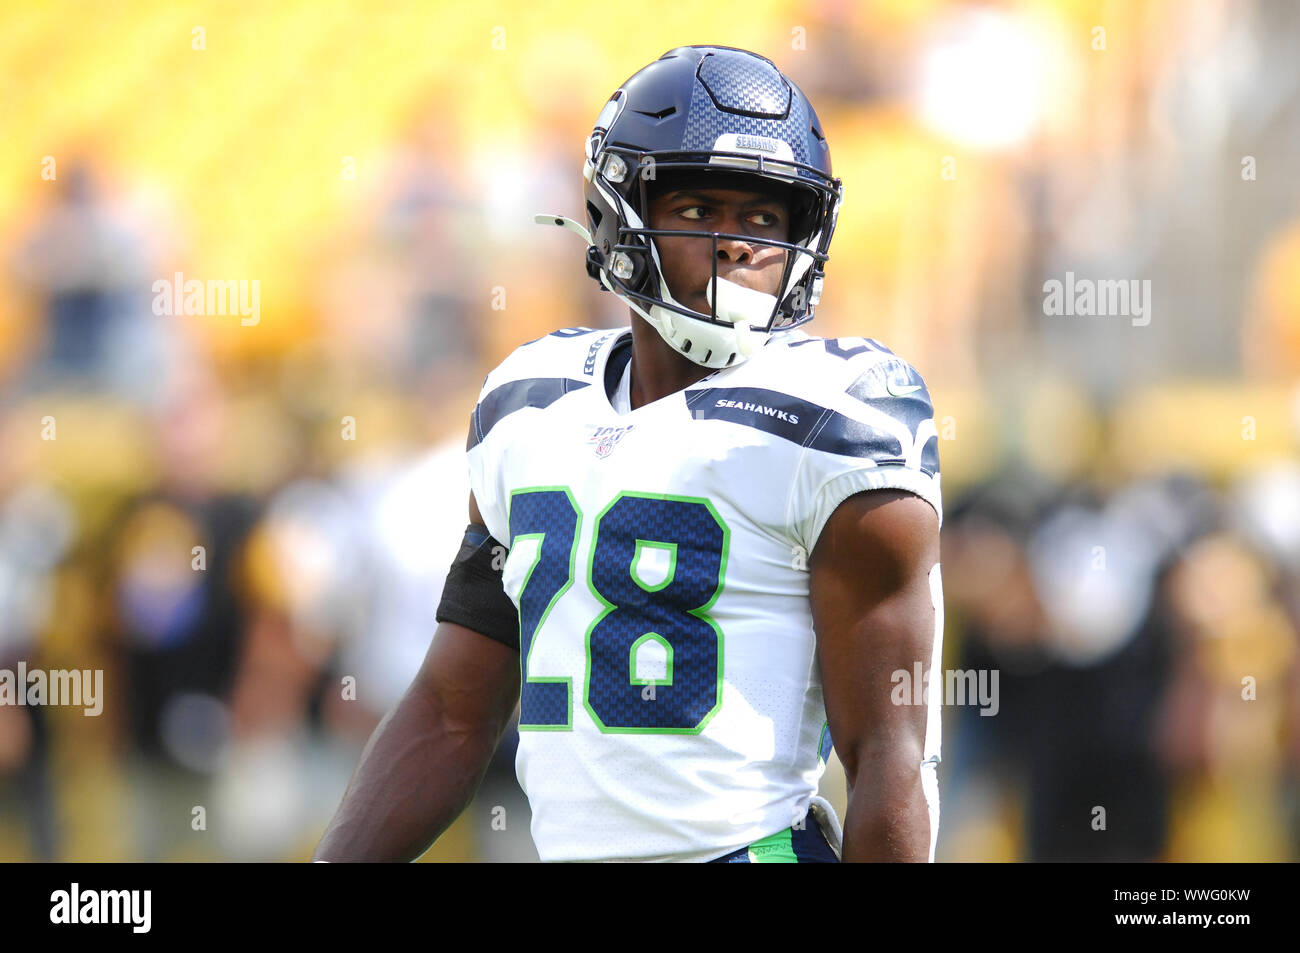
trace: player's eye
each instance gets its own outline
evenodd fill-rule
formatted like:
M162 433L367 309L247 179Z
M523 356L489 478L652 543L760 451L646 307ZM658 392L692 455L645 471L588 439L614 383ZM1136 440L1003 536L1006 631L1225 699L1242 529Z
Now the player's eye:
M775 227L778 223L778 217L773 213L759 211L750 216L751 220L755 224L761 227ZM761 219L763 220L753 221L756 219Z
M700 220L704 217L704 213L707 207L697 205L682 209L680 213L683 217L692 220Z

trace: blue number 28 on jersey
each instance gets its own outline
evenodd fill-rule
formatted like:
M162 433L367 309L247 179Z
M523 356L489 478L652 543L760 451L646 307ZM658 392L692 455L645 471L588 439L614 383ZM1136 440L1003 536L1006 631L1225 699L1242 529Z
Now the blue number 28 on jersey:
M586 666L583 703L594 722L604 732L699 733L721 706L724 634L708 613L722 592L730 532L711 503L703 498L622 492L597 516L584 573L590 592L604 607L585 632ZM537 554L520 589L521 730L572 730L572 678L529 677L529 659L538 634L555 604L574 582L582 516L568 487L536 487L513 492L508 522L512 548L522 539L537 539ZM658 641L666 657L666 674L660 679L640 678L636 671L637 651L649 640ZM667 550L668 568L664 580L649 584L637 576L636 567L646 546Z

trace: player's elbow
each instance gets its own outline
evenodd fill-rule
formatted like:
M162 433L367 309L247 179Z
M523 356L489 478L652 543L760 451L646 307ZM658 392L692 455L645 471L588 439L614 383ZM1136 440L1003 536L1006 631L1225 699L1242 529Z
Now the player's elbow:
M836 752L842 764L849 788L855 787L859 779L870 779L877 783L887 779L900 780L911 775L919 776L919 767L923 759L924 739L909 732L868 736L853 744L847 744L842 749L837 739Z

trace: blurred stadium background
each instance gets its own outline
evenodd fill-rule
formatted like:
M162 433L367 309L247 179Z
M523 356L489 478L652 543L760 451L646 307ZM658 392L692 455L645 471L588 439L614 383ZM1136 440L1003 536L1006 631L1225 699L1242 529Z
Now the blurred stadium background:
M741 4L480 3L5 3L0 11L0 667L104 669L105 711L0 706L0 860L305 860L337 804L366 737L415 672L432 633L442 578L465 524L464 426L483 374L516 345L562 326L624 326L628 312L586 279L575 238L531 224L534 211L580 212L581 145L606 97L630 74L675 45L712 42L763 52L801 84L820 112L847 195L814 334L875 336L920 368L935 398L945 494L946 667L999 672L999 712L945 708L941 860L1298 860L1300 852L1300 74L1300 8L1286 0L748 2ZM426 860L534 860L508 737L477 800ZM1044 282L1080 278L1151 282L1150 321L1046 314ZM258 315L155 315L154 281L187 279L259 282ZM844 777L832 763L823 787L842 806Z

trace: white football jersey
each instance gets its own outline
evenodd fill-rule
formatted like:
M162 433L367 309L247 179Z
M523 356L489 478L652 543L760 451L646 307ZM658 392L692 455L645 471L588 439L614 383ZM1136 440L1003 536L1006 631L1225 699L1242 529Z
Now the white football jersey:
M860 338L821 339L797 329L774 334L749 360L628 413L617 413L605 389L607 364L616 348L625 363L632 329L557 331L517 349L487 376L474 412L467 454L471 487L490 533L509 548L503 587L519 608L522 678L517 774L533 810L532 832L541 860L710 860L789 827L803 819L815 794L830 743L809 600L808 559L826 522L841 501L860 491L895 487L924 497L942 517L937 436L928 392L916 370L877 342ZM926 746L933 846L937 823L938 704L932 704Z

